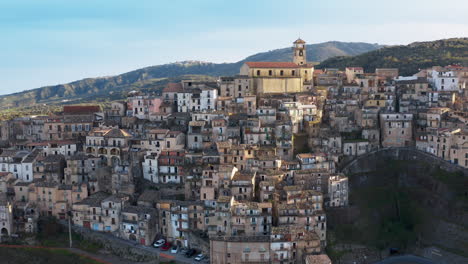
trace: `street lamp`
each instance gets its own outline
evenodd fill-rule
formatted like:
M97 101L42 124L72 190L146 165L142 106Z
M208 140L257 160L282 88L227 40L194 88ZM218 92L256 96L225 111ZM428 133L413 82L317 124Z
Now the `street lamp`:
M67 212L68 217L68 221L69 237L69 247L72 248L72 241L71 226L71 222L72 212L70 211Z

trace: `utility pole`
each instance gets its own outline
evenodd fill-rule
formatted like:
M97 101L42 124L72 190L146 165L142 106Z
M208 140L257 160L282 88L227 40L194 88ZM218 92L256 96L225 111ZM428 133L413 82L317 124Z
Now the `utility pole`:
M67 213L68 217L68 221L69 237L69 247L72 248L72 241L71 226L71 218L72 214L71 211L68 211Z

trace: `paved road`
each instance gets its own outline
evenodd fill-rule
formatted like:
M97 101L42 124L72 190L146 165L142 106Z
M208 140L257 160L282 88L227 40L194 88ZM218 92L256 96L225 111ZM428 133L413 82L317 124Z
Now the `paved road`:
M181 254L173 254L168 251L162 251L158 249L151 246L144 246L134 242L117 237L107 233L97 232L81 227L74 225L73 227L74 231L76 229L82 230L85 232L92 233L96 236L100 236L108 240L109 242L114 241L134 247L150 252L155 253L163 260L167 261L172 260L178 263L209 263L209 260L205 259L206 260L199 262L195 262L194 257L190 258L187 258ZM64 221L59 221L63 226L68 226L68 223Z
M184 256L180 253L174 254L169 251L162 251L159 249L147 247L145 247L146 249L151 250L158 252L161 259L162 260L172 260L177 262L178 263L209 263L209 261L210 260L206 259L200 262L197 262L193 259L196 257L188 258Z
M376 263L377 264L438 264L428 259L411 255L405 255L403 256L397 256L388 258Z

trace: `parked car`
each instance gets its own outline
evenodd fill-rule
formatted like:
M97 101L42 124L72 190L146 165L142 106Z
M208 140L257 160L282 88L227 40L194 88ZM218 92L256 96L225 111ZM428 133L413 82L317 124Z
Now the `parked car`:
M195 261L200 261L204 259L206 257L202 254L200 254L195 257Z
M177 246L173 246L171 249L171 253L175 253L174 254L178 253L179 249L179 247Z
M189 258L193 257L196 253L196 250L194 249L190 249L186 252L185 256Z
M165 244L167 242L163 239L160 239L154 242L153 247L158 248Z
M186 255L186 253L187 253L189 249L184 247L184 248L181 249L180 252L182 255Z
M161 250L166 251L168 251L171 247L170 243L166 242L161 248Z

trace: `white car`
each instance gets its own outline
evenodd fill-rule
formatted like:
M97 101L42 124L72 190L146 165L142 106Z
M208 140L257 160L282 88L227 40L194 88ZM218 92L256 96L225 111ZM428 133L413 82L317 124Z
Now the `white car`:
M164 239L160 239L156 241L153 245L155 248L158 248L165 244L166 241Z
M195 261L200 261L204 259L206 257L202 254L200 254L195 257Z
M171 253L175 253L174 254L178 253L179 249L179 247L177 246L173 246L171 249Z

